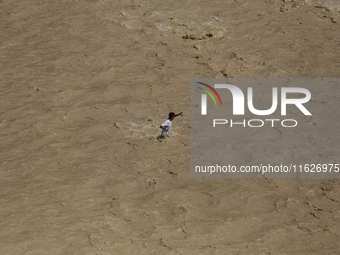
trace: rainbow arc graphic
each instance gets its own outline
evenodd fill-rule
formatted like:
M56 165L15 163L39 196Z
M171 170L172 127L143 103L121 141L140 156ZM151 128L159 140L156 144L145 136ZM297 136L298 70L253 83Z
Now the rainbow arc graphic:
M216 90L211 86L207 84L200 82L196 82L198 83L205 86L210 89L210 90L214 92L214 93L217 97L218 98L221 105L222 107L222 102L220 97ZM206 89L199 87L197 87L197 88L202 90L206 92L213 100L215 104L216 105L217 105L216 101L214 97L211 93L211 92Z

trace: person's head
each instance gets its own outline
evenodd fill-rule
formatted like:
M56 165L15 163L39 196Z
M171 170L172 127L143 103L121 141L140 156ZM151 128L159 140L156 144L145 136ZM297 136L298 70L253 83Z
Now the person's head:
M169 120L170 120L174 119L175 113L171 112L170 114L169 112Z

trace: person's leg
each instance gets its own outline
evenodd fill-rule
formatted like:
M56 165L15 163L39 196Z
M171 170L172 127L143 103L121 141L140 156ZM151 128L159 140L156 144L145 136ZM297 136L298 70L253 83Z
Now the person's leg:
M161 142L165 140L163 139L167 138L161 135L157 137L157 140Z

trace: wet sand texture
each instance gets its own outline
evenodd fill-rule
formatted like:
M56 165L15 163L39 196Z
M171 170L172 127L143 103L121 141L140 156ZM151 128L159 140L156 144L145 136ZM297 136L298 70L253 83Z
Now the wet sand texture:
M198 180L189 178L189 79L195 77L340 77L339 39L340 5L338 1L324 0L258 0L175 1L44 0L0 0L0 243L0 254L149 254L339 254L340 216L340 182L336 179L231 179ZM161 143L155 139L160 133L159 125L163 123L170 111L178 113L183 108L187 115L174 119L171 138ZM339 158L339 151L333 151L334 160ZM334 118L339 118L335 113L328 113ZM306 139L300 142L314 145ZM333 127L336 135L339 131L338 127Z

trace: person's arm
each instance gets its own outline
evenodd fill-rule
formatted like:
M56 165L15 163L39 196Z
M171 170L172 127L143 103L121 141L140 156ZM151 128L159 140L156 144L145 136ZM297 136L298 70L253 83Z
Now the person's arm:
M161 124L160 128L166 131L168 130L165 126L164 128Z
M182 112L178 114L177 115L176 113L174 117L176 117L182 114Z

